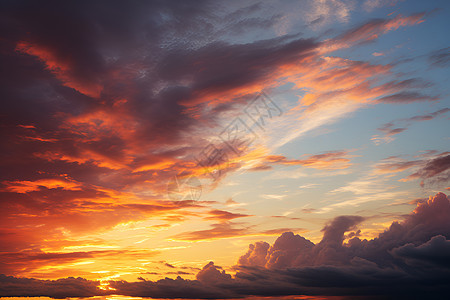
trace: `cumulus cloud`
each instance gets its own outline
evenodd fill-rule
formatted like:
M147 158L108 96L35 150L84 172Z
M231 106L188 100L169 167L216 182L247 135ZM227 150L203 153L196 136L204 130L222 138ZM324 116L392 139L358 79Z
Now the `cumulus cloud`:
M419 203L415 210L402 222L393 222L389 228L373 240L362 240L358 237L352 237L344 244L344 233L354 229L364 218L357 216L341 216L336 218L323 228L323 240L316 244L298 235L288 232L282 234L272 246L264 242L260 242L250 245L248 252L239 258L235 277L231 278L210 263L199 273L198 282L183 281L192 285L192 292L194 287L206 273L211 279L207 284L217 292L217 297L241 297L252 295L276 296L293 294L306 295L357 297L366 299L393 297L400 299L408 299L426 296L439 297L449 291L447 277L450 273L448 262L450 241L450 202L445 194L439 193L425 202Z

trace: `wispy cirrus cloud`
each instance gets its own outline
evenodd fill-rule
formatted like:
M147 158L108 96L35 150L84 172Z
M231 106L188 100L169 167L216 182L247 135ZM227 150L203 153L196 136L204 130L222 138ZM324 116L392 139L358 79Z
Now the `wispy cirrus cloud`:
M434 51L430 54L429 59L430 64L434 67L438 67L443 68L447 67L450 63L450 49L448 46L447 48L443 48L436 51Z
M309 168L318 169L326 169L330 170L341 169L345 169L351 166L350 159L349 151L329 151L324 153L312 155L307 156L305 159L288 159L287 157L280 155L269 155L264 157L260 160L258 164L250 169L252 171L260 171L269 170L273 168L271 167L277 165L294 166L301 166Z
M448 108L444 108L434 112L426 114L417 115L412 117L396 120L382 125L382 126L377 129L383 133L384 133L384 136L375 135L370 139L373 140L375 144L379 145L383 142L388 143L394 140L395 138L394 136L401 133L405 131L416 122L429 121L446 114L450 109Z
M387 174L392 173L402 172L410 169L413 173L399 180L401 181L407 181L421 179L421 185L423 185L427 182L431 183L436 182L446 182L449 178L448 171L450 167L449 164L449 152L436 153L432 153L422 158L414 160L406 160L395 157L389 158L375 166L375 172Z
M299 232L305 232L304 228L293 227L289 228L279 228L265 229L257 228L257 226L244 223L235 223L224 220L223 222L211 224L209 229L184 232L171 237L168 239L175 241L185 241L189 242L204 241L210 241L224 239L257 236L272 236L277 235L288 230Z

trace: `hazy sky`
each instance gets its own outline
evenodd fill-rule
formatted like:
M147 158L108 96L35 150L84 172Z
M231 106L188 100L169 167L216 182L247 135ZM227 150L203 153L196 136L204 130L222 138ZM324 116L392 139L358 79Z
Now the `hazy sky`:
M285 299L357 299L389 297L411 299L412 295L436 299L449 292L450 264L450 201L445 194L450 191L450 102L450 1L352 0L243 1L2 1L0 13L1 138L0 159L0 296L94 297L219 298L267 297Z

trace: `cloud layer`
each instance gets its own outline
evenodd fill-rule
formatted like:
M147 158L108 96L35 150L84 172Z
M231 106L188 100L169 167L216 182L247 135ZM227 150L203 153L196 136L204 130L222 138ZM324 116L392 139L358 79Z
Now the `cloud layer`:
M278 8L264 2L170 1L19 1L2 1L0 12L0 78L2 82L0 110L0 168L8 171L0 172L0 274L0 296L20 296L83 297L116 293L121 295L178 298L229 298L250 296L378 294L382 283L396 295L407 285L420 280L440 286L437 276L447 270L431 265L437 259L446 259L448 209L442 193L419 206L404 222L395 223L375 240L358 239L358 225L366 219L359 216L339 216L323 227L323 240L316 244L289 231L304 232L293 217L276 228L255 223L259 215L233 200L196 201L167 198L167 183L177 175L183 179L193 175L202 180L203 191L213 191L231 172L294 167L328 175L333 170L348 172L355 166L353 150L345 147L316 148L293 157L276 151L297 138L332 123L364 107L387 105L432 104L443 98L432 84L407 72L399 72L394 63L336 54L376 42L385 34L422 24L428 16L424 11L410 15L395 14L322 32L316 31L335 19L342 23L350 22L349 14L357 5L352 1L302 1L297 4L281 3ZM274 245L258 241L239 259L233 276L211 262L199 271L195 281L181 278L153 281L142 278L137 282L115 281L94 270L106 260L136 263L160 253L171 245L187 245L193 242L280 234ZM262 128L250 117L245 124L259 135L252 147L238 154L217 136L238 116L245 115L244 108L262 91L271 96L280 96L278 116L273 128ZM449 178L449 152L436 152L429 156L407 161L391 159L377 165L375 172L384 173L410 171L401 181L420 179L425 184L446 182ZM388 123L378 129L389 138L406 130L411 124L444 116L449 109L442 110ZM226 156L220 175L212 181L203 167L196 163L211 160L211 156L201 157L211 145ZM448 47L427 56L432 66L448 65ZM146 233L129 236L122 228L145 222ZM290 197L287 186L285 194L263 193L264 200L284 201ZM186 270L166 263L167 274L188 275ZM361 6L370 11L391 1L367 1ZM178 226L177 230L158 235L154 244L148 234ZM68 274L82 277L53 280L36 279L59 278ZM130 276L145 275L136 267ZM310 29L296 24L300 17ZM85 279L108 278L108 282ZM306 206L303 211L320 212Z
M340 216L335 218L323 228L323 237L320 243L315 244L301 236L288 232L283 233L271 246L263 241L250 245L248 252L239 258L238 263L235 267L236 275L232 276L211 262L198 272L196 280L174 279L167 278L157 281L149 281L142 278L139 282L110 281L109 286L114 291L106 291L98 289L99 282L70 278L53 281L44 281L4 276L0 277L0 296L34 296L43 295L53 297L76 296L89 296L109 294L115 294L138 297L203 299L218 298L240 298L250 296L314 295L321 296L340 296L353 299L419 299L423 297L431 297L435 299L444 299L449 290L450 266L450 201L445 194L439 193L425 202L419 203L413 212L400 222L393 222L390 227L371 240L362 240L353 234L344 234L355 229L365 219L359 216Z
M395 79L382 83L376 75L390 74L392 66L374 64L328 56L334 51L354 46L400 27L418 25L424 17L424 13L367 22L331 39L302 38L297 34L278 36L241 43L227 40L223 28L230 22L238 23L241 34L249 33L255 26L271 28L281 19L262 14L257 18L240 23L248 14L261 11L261 4L216 10L217 3L200 1L193 5L156 1L123 3L119 1L77 2L46 1L38 4L32 1L8 1L3 3L0 15L2 32L0 61L3 67L0 76L4 86L0 94L2 115L0 129L2 134L1 167L9 171L0 174L1 209L7 213L1 221L4 229L1 239L8 239L10 243L1 243L8 252L30 247L39 252L44 235L62 239L60 227L76 236L90 230L107 230L122 222L143 220L150 216L164 218L169 214L178 214L178 219L184 218L189 209L209 205L166 202L166 184L175 174L207 176L203 168L195 164L195 159L215 136L211 131L222 126L221 122L234 115L258 92L279 87L289 82L306 93L289 115L293 118L286 124L285 136L270 146L279 147L306 132L333 121L363 105L393 94L404 93L415 88L410 81ZM236 158L223 173L250 167L270 168L270 164L296 165L321 169L342 169L351 165L346 151L331 151L295 160L272 155L269 147L256 149L264 154L250 160L251 153ZM418 96L416 100L431 100L424 96ZM214 218L228 218L226 213ZM21 227L26 222L27 230Z

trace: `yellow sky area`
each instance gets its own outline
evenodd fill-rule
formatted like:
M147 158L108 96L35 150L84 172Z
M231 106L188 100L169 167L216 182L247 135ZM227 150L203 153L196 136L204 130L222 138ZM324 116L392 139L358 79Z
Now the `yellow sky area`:
M81 241L93 241L80 244L67 246L57 245L43 249L45 252L60 253L89 252L93 256L59 263L51 262L20 274L22 276L44 279L55 279L70 276L82 276L88 279L122 279L134 282L140 276L154 281L165 277L174 278L180 276L184 278L194 279L197 272L210 261L214 261L219 265L227 269L235 264L240 255L245 253L249 244L258 240L273 242L279 233L267 234L250 233L246 235L222 239L214 239L206 241L178 241L172 237L187 231L204 230L207 225L201 220L193 220L179 224L175 223L168 227L154 229L155 221L149 221L123 223L116 226L113 229L97 235L77 237Z
M187 241L176 237L188 232L207 231L209 226L213 227L218 221L212 221L208 224L201 218L192 217L187 221L176 223L172 223L167 226L157 227L159 220L150 220L117 224L113 229L103 232L104 233L74 237L82 243L53 244L49 239L48 248L42 249L46 252L67 254L85 252L91 255L67 261L49 261L34 268L28 269L18 275L42 279L54 279L71 276L103 281L120 279L130 281L136 281L139 276L149 280L158 280L166 277L173 278L180 276L186 279L194 279L198 271L210 261L214 261L216 265L221 266L229 273L234 274L230 267L236 264L238 258L246 252L249 244L262 240L272 244L281 233L254 229L250 227L244 232L231 237L194 241ZM373 223L369 222L366 226L362 226L362 237L373 238L391 223L382 220ZM301 227L308 227L302 231L295 232L308 238L316 243L320 241L322 233L312 224L301 222ZM282 220L275 227L287 227L292 224ZM246 227L245 223L236 220L237 228ZM267 224L268 228L275 228L274 224ZM226 235L227 229L219 234Z

